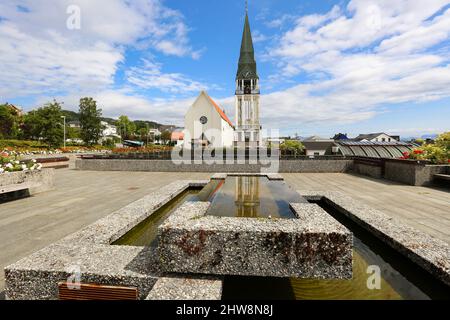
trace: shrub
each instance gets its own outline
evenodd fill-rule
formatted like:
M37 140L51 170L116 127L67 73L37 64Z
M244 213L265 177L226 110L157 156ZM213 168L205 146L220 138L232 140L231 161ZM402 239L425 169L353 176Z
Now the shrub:
M300 141L294 140L286 140L280 145L280 149L283 154L287 154L296 155L302 154L304 150L304 146L303 145Z
M436 139L434 144L425 144L409 153L405 152L401 158L402 159L428 160L436 164L444 164L449 163L450 155L450 132L445 132Z
M44 143L39 141L23 140L0 140L0 149L11 147L9 148L43 148L47 149L48 145Z

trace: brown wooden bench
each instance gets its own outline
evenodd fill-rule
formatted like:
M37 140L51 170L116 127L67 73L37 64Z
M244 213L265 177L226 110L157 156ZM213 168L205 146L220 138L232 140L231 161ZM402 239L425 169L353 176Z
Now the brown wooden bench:
M38 163L42 164L43 168L61 169L65 168L69 168L69 163L70 159L67 157L51 157L49 158L39 158L35 159L37 163Z
M49 157L47 158L39 158L35 159L37 163L46 163L61 162L65 162L71 160L67 157Z
M82 284L84 283L77 284L64 282L60 282L58 285L58 296L59 300L138 300L138 289L134 287L110 286L106 285L88 284Z

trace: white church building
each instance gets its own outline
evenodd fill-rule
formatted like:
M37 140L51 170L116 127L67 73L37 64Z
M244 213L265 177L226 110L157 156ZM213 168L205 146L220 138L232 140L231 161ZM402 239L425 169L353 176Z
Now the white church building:
M185 115L184 147L189 149L195 145L198 146L208 146L216 148L224 148L233 146L234 138L234 128L232 123L225 113L213 99L204 91L202 91Z
M235 97L235 126L230 120L223 109L203 90L185 115L184 148L191 148L194 146L208 146L216 148L226 148L238 145L243 146L257 147L262 144L259 103L260 92L259 89L259 79L256 62L254 55L254 50L249 21L248 12L246 12L243 34L242 38L238 68L235 81L236 86Z

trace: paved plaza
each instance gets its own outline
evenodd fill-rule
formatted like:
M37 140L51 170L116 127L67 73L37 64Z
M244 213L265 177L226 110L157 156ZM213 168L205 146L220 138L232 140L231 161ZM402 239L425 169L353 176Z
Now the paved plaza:
M55 171L55 189L26 199L0 204L0 293L4 287L3 268L8 265L86 226L116 210L178 179L203 179L211 177L210 173L167 173L133 172L107 172L77 171L69 168ZM399 218L409 225L450 243L450 192L443 190L430 188L406 186L387 181L340 173L296 173L298 174L282 174L288 184L298 190L325 190L340 191L391 216Z

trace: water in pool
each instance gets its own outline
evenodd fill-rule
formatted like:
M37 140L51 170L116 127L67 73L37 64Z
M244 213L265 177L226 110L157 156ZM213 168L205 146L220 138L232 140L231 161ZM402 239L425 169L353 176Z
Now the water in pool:
M216 189L213 193L211 199L211 205L206 214L208 215L238 217L257 218L268 218L269 216L273 218L295 218L294 214L290 208L289 203L303 203L307 201L283 181L270 180L266 177L258 176L229 176L224 180L219 180Z
M447 287L433 278L427 273L381 242L369 233L332 208L323 203L317 203L354 233L353 269L353 280L322 280L287 278L225 277L223 292L223 299L367 299L450 299L450 293ZM256 218L269 216L291 218L292 213L288 207L288 202L307 202L282 181L270 181L266 178L249 176L230 176L225 180L214 180L202 189L189 189L158 210L151 216L114 243L118 245L149 246L157 246L157 228L173 211L186 201L210 201L215 212L207 214ZM380 289L369 290L367 286L368 270L369 265L378 265L381 271L381 284Z
M353 267L353 278L349 280L329 280L285 278L233 277L225 277L223 292L223 299L325 299L330 300L334 299L345 300L361 299L368 300L378 299L389 300L407 299L412 300L435 299L450 299L450 291L448 287L411 262L394 250L387 246L364 229L345 217L325 203L319 202L319 205L354 233ZM367 285L368 278L374 273L367 268L371 266L379 266L381 273L381 280L379 289L375 288L370 289Z

